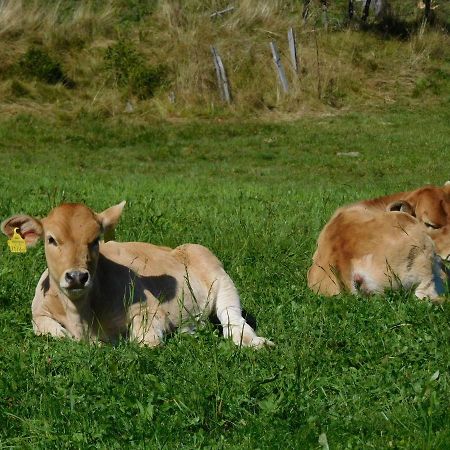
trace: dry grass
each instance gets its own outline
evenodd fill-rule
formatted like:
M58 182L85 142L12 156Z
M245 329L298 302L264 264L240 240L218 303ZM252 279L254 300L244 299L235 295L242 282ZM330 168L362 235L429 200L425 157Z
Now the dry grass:
M424 101L417 94L417 81L424 79L426 101L433 101L426 88L430 68L443 67L444 73L449 73L450 41L448 34L442 30L422 27L411 33L408 39L383 38L371 31L365 32L345 27L341 5L337 1L330 12L329 31L325 32L320 24L321 10L314 5L307 25L300 20L301 2L285 0L244 0L231 2L218 0L181 2L176 0L155 0L153 9L143 11L138 20L125 20L127 3L121 0L77 2L72 8L70 2L3 0L0 4L0 57L3 63L0 72L0 94L5 100L0 107L0 113L34 111L57 115L61 113L75 115L84 110L109 117L123 114L128 100L133 104L133 117L146 119L154 117L174 118L213 115L250 116L276 112L282 115L337 111L344 109L383 105L387 103ZM165 81L152 99L139 100L127 89L113 84L104 62L105 50L120 39L125 39L130 48L143 55L145 63L150 67L161 65L167 68ZM32 46L44 49L59 63L68 77L76 83L74 89L26 78L17 69L18 61ZM233 101L232 106L225 106L219 97L210 45L216 46L222 56L231 85ZM277 41L291 88L288 95L281 93L268 44L272 39ZM298 39L301 73L296 75L290 67L286 33L289 27L294 27ZM212 20L210 14L232 4L235 10ZM152 2L138 2L134 6L142 8Z
M22 0L3 0L0 4L0 37L5 40L19 40L24 37L28 40L36 39L46 45L60 46L65 39L74 41L81 37L86 41L91 41L97 36L111 32L117 19L115 8L112 1L103 2L103 6L94 8L92 1L85 1L78 3L71 11L63 7L63 2L48 3L36 0L27 3Z

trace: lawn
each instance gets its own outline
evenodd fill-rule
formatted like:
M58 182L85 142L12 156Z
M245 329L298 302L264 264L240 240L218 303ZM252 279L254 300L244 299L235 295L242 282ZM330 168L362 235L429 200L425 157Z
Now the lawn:
M276 342L276 348L257 351L237 348L222 338L212 324L201 326L195 335L173 334L162 347L152 350L124 342L116 346L95 346L33 335L30 306L36 284L45 266L42 244L19 256L8 253L5 236L0 241L0 448L214 448L277 449L325 448L325 434L330 448L406 448L445 449L450 447L449 303L437 307L406 292L363 298L345 296L329 299L312 294L306 287L306 275L319 231L336 207L352 201L417 187L426 183L443 184L450 176L450 99L443 97L441 106L414 110L393 106L371 111L310 116L290 123L250 122L211 122L131 124L124 119L107 120L81 113L76 120L54 120L18 115L0 121L0 220L19 212L42 216L62 201L81 201L99 211L124 199L128 202L115 236L119 241L136 240L174 246L190 241L206 245L219 256L239 289L245 310L257 320L258 333ZM356 157L338 153L358 152Z

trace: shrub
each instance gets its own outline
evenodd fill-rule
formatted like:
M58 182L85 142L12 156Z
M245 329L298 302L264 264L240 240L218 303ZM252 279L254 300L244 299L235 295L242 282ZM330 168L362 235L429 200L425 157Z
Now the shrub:
M148 67L144 70L139 70L135 72L132 76L131 89L132 87L132 93L142 99L149 98L153 96L156 89L165 83L165 79L167 71L163 66L159 65L155 67Z
M415 84L412 94L413 97L420 97L423 95L430 95L439 96L448 89L448 83L450 80L450 72L444 68L434 68L425 76L418 79Z
M153 96L157 88L164 84L166 78L167 72L166 68L161 65L151 67L146 65L143 56L136 50L131 42L122 39L113 45L107 48L105 55L105 66L107 71L113 79L115 84L119 87L128 89L129 93L135 95L141 99L146 99Z
M117 3L117 7L120 12L121 22L140 22L144 18L150 14L155 10L157 4L157 0L119 0Z
M59 62L55 61L44 49L32 47L21 57L18 64L19 72L27 77L34 78L40 81L50 84L62 83L68 87L73 87L74 82L65 75Z

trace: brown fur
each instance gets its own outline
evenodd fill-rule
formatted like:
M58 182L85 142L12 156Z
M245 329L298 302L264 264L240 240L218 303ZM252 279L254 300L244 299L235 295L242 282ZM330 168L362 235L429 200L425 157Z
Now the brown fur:
M390 204L400 201L406 201L411 207L412 213L418 220L426 225L428 234L431 236L435 243L437 253L444 259L450 255L450 184L448 181L444 186L440 187L432 186L425 186L410 192L403 192L356 203L355 205L362 205L367 208L381 210L386 210Z
M415 291L417 296L438 299L442 289L442 281L436 280L436 269L433 242L427 234L424 225L410 215L402 212L387 212L378 207L368 208L364 205L354 205L338 209L319 235L316 252L313 257L313 264L308 273L308 286L315 292L327 295L335 295L344 291L367 294L383 291L387 288L393 288L417 286Z

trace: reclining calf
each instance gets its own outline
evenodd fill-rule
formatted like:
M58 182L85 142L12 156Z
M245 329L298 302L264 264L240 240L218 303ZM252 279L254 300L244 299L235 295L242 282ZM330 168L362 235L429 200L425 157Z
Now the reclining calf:
M257 348L273 344L264 338L258 337L242 316L239 297L235 286L217 258L207 249L199 245L187 244L174 249L137 242L120 243L112 241L105 243L100 241L101 234L110 232L116 225L122 212L125 201L98 214L81 204L64 204L52 210L46 218L40 220L26 215L16 215L3 222L1 227L4 234L11 238L16 227L28 246L35 244L40 238L44 238L47 266L38 283L32 305L33 328L36 334L48 334L58 337L67 336L77 340L84 339L114 342L121 336L127 335L138 343L149 346L157 346L165 334L182 325L188 319L202 315L216 314L222 324L224 337L230 337L235 344Z
M326 295L336 295L341 292L364 293L362 294L381 293L386 289L415 288L416 297L440 301L444 290L445 275L440 258L436 256L434 243L426 231L425 226L412 216L404 212L388 211L368 209L363 205L355 205L338 209L319 235L316 252L313 257L313 264L308 273L308 285L314 292Z
M364 208L383 211L388 210L396 210L408 212L415 217L426 226L426 230L435 243L436 251L443 259L447 259L450 255L450 181L448 181L441 187L428 185L409 192L402 192L378 198L362 201L348 207L359 205L366 207Z

